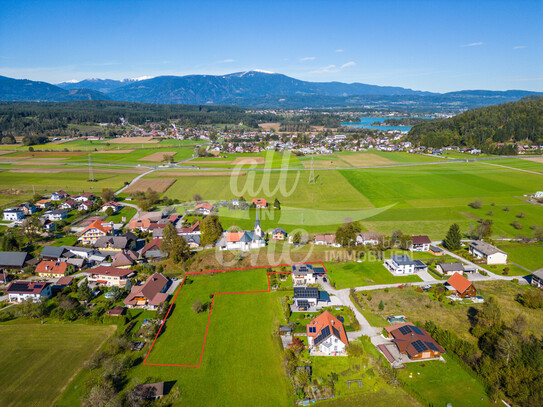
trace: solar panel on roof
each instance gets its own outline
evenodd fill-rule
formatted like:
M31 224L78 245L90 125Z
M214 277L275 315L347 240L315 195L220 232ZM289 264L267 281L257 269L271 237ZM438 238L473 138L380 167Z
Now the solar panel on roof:
M437 352L438 350L438 348L436 347L434 343L430 342L425 342L425 343L428 347L430 349L433 351Z
M411 327L406 325L399 328L399 330L402 335L406 335L410 333L411 333Z
M411 329L417 334L423 335L423 332L419 329L421 328L415 327L417 326L412 326Z
M420 340L418 340L412 343L412 344L418 353L428 350L427 346Z
M314 341L315 345L317 345L325 339L330 335L330 328L331 327L327 326L323 328L320 334L316 337Z
M341 337L339 331L334 327L332 327L332 329L334 336L335 336L339 339L341 339Z

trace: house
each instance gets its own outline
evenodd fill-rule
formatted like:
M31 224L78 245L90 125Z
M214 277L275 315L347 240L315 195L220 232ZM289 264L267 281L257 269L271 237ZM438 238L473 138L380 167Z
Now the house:
M41 277L55 277L64 276L68 269L68 262L63 262L47 260L43 260L38 264L36 268L35 273Z
M145 399L159 399L165 395L165 382L158 382L156 383L141 384L136 386L137 393L140 398Z
M446 284L451 292L452 290L454 295L461 298L471 298L477 296L477 291L472 282L460 274L459 273L455 273L447 280Z
M49 298L52 296L51 284L44 282L17 281L10 284L6 291L10 302L22 302L28 300L36 302Z
M307 331L308 344L310 353L317 352L331 356L345 355L348 344L348 340L342 323L328 311L325 311L310 322L306 327Z
M415 260L411 259L408 255L391 255L391 259L385 260L384 264L386 268L394 274L402 275L409 274L413 274L420 271L427 271L427 266L420 260Z
M147 231L149 228L151 224L151 219L147 218L134 218L129 221L129 229L132 230L138 229L142 231Z
M90 201L84 201L86 202L82 202L77 205L77 210L80 211L87 211L91 209L92 207L92 202Z
M61 201L68 198L69 196L69 194L62 190L58 191L51 194L51 201Z
M147 279L142 285L133 286L129 295L124 299L123 303L130 308L142 308L152 310L156 310L161 303L167 300L169 295L166 293L171 284L170 280L159 273L155 273Z
M139 256L135 251L131 250L122 250L113 256L113 260L111 265L114 267L125 268L129 268L134 265L137 264Z
M446 352L425 330L407 322L405 323L392 325L384 328L388 335L388 336L396 346L400 354L406 356L411 360L425 360L439 357Z
M462 263L456 262L454 263L440 263L436 265L436 270L443 275L448 275L452 276L455 273L464 274L464 267Z
M53 286L53 289L60 290L67 286L71 285L75 278L67 276L63 276L59 278Z
M541 268L531 273L531 278L530 283L535 286L539 288L543 288L543 268Z
M325 245L329 246L340 247L340 244L335 242L335 234L316 234L314 238L314 243L317 245Z
M250 231L232 232L228 231L224 233L219 242L219 246L220 250L238 250L247 251L252 249L265 247L266 243L263 237L263 233L257 212L257 214L255 222L254 231Z
M31 215L37 212L37 210L36 206L28 202L26 202L19 205L19 207L25 214L26 215Z
M124 287L129 279L135 275L134 271L125 269L108 266L98 266L98 267L91 269L87 271L88 275L88 279L89 283L97 283L98 285L113 286Z
M37 201L35 204L35 206L41 209L46 209L52 205L51 200L49 199L44 199Z
M20 221L24 219L26 215L24 211L20 208L18 207L14 208L9 208L3 211L3 220L6 221Z
M315 287L294 287L293 290L294 291L293 304L294 308L300 311L306 311L313 307L314 308L318 307L327 306L330 302L330 297L326 291L322 291Z
M161 250L161 239L157 238L151 241L144 246L140 251L140 255L147 259L160 259L168 257L167 253Z
M98 239L105 236L109 235L112 231L112 227L107 226L103 226L102 221L99 220L95 220L82 231L81 235L78 239L78 241L81 241L83 245L95 244Z
M56 224L48 219L46 219L42 217L38 218L41 225L45 232L53 232L56 228Z
M265 199L261 198L256 198L252 200L253 205L257 208L266 208L267 206L267 202Z
M286 232L283 228L278 227L272 230L272 238L275 240L283 240L287 237L287 233Z
M436 256L442 256L444 253L443 249L439 248L441 247L434 246L430 246L429 252L433 255Z
M77 207L78 203L74 200L73 199L69 199L59 205L59 207L60 209L71 210Z
M412 236L412 240L410 248L411 251L429 251L431 243L431 241L428 236L424 235L420 235L416 236Z
M305 286L311 284L317 284L317 276L311 264L295 264L290 267L292 267L292 272L293 286Z
M20 252L0 251L0 269L9 270L22 271L26 264L32 257L26 252Z
M98 238L94 244L93 243L94 247L101 251L119 251L132 248L135 246L135 240L132 239L125 236L103 236Z
M114 212L112 213L117 213L123 206L120 204L114 201L110 201L102 205L100 209L101 212L105 212L109 209L110 209Z
M191 226L177 229L179 235L181 236L186 235L201 234L200 227L200 221L198 220Z
M95 198L94 194L90 193L84 193L72 198L77 202L81 203L84 202L88 202Z
M205 202L195 206L194 211L197 212L198 212L203 215L209 215L213 209L213 205L210 204L206 202Z
M488 243L481 240L477 240L469 243L469 253L480 259L484 260L485 263L490 265L493 264L506 264L507 260L507 253Z
M58 210L46 211L43 215L43 217L53 222L56 221L60 221L67 218L68 216L68 211L67 211L63 209L56 209Z
M119 306L114 306L114 307L107 311L107 315L110 316L122 316L125 312L125 307L118 305Z
M358 233L356 236L356 244L359 245L363 244L366 245L378 245L381 238L381 236L379 233L371 232L364 232L362 233Z
M185 239L185 240L190 248L196 248L200 246L201 235L199 234L194 234L190 235L183 235L182 238Z

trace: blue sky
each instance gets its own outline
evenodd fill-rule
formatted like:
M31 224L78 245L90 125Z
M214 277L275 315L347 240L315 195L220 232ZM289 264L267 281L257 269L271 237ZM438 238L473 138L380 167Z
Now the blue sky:
M442 92L465 89L522 89L543 91L543 1L463 1L351 1L257 1L181 1L80 1L48 1L0 0L0 75L55 83L93 77L119 79L161 75L220 74L256 69L278 72L304 80L358 82Z

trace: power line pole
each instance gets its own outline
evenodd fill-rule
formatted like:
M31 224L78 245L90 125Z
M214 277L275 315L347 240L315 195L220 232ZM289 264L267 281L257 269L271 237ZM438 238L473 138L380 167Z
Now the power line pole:
M92 165L92 161L91 154L88 155L89 169L89 182L95 182L96 180L94 177Z
M313 155L311 155L311 164L309 177L308 184L315 184L315 177L314 168Z

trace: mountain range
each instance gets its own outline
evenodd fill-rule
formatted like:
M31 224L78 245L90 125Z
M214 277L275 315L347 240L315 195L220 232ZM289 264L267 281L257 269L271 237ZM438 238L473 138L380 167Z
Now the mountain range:
M163 104L216 104L235 105L247 107L296 108L358 107L362 106L386 108L418 109L449 109L458 110L518 100L525 96L538 93L527 91L461 91L442 94L415 90L399 87L380 86L358 83L326 82L312 82L299 80L285 75L256 70L222 75L161 76L152 78L119 80L103 79L88 79L78 82L65 82L55 85L44 82L14 79L0 76L0 101L62 101L85 100L111 100Z

